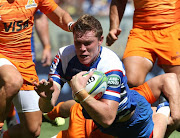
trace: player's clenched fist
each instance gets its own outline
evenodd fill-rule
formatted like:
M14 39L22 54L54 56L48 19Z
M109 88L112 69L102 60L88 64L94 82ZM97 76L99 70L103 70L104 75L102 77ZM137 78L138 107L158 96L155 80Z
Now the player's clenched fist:
M117 28L119 29L114 29L110 30L106 38L106 44L107 46L111 46L118 38L118 36L121 32L121 29Z

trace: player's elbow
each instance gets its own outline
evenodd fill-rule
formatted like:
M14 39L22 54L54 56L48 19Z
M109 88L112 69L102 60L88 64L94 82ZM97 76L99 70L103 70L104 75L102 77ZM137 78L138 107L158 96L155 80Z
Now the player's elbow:
M166 89L170 88L169 89L173 86L175 90L179 89L179 84L177 75L174 73L168 73L164 74L163 84L165 90L166 87ZM176 94L177 96L177 94L176 91L170 91L166 94L171 95L172 95Z
M115 118L113 117L109 117L103 120L101 125L103 126L101 127L107 128L111 126L114 121Z
M168 85L175 84L175 85L180 83L178 83L178 78L176 74L174 73L167 73L165 74L164 75L165 79L164 77L164 85Z

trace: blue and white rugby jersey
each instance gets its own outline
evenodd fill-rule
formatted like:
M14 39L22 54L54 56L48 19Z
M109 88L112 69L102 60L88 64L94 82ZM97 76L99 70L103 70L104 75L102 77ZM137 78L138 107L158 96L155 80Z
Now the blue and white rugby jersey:
M59 49L58 53L55 57L50 69L49 77L53 78L53 80L60 84L62 87L65 82L66 82L70 80L74 75L81 71L88 71L93 68L94 68L99 71L104 72L108 78L108 87L104 94L101 98L112 100L119 102L119 107L117 112L117 116L116 118L117 120L126 115L136 108L136 104L128 93L130 90L127 84L127 77L126 77L124 68L123 64L119 58L114 52L107 48L103 47L101 47L100 53L97 59L88 67L87 66L80 63L76 55L74 45L69 45L71 46L66 46Z

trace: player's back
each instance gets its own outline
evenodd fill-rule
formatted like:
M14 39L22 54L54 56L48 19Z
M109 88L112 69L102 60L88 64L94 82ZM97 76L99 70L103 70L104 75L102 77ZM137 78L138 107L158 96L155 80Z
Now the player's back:
M168 27L178 23L180 23L180 1L178 0L139 0L134 0L135 9L134 16L134 27L136 27L146 29L156 29Z

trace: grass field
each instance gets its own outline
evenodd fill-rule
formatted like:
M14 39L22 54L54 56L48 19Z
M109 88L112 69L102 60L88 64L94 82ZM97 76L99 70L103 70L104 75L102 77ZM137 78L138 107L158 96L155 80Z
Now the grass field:
M54 126L49 123L45 122L42 123L41 132L40 136L38 137L41 138L50 138L55 135L57 135L60 130L64 130L68 128L69 121L67 118L66 121L65 125L61 126Z
M67 118L66 120L66 124L62 126L59 127L53 126L49 123L43 122L42 127L41 134L39 138L50 138L55 135L61 130L64 130L68 128L68 124L69 122ZM174 131L176 132L172 132L174 133L168 138L180 138L180 132Z
M68 128L68 124L69 122L67 118L66 120L66 124L62 126L58 127L57 126L53 126L49 123L43 122L42 127L41 134L39 138L50 138L55 135L61 130L64 130ZM180 132L174 131L176 132L173 132L169 138L180 138Z
M41 138L50 138L55 135L57 135L59 131L64 130L68 128L69 121L67 118L66 121L65 125L61 126L53 126L52 124L45 122L42 123L41 132L40 136L38 137ZM174 131L176 132L172 132L174 133L168 138L180 138L180 132ZM6 129L6 126L4 126L4 129Z

